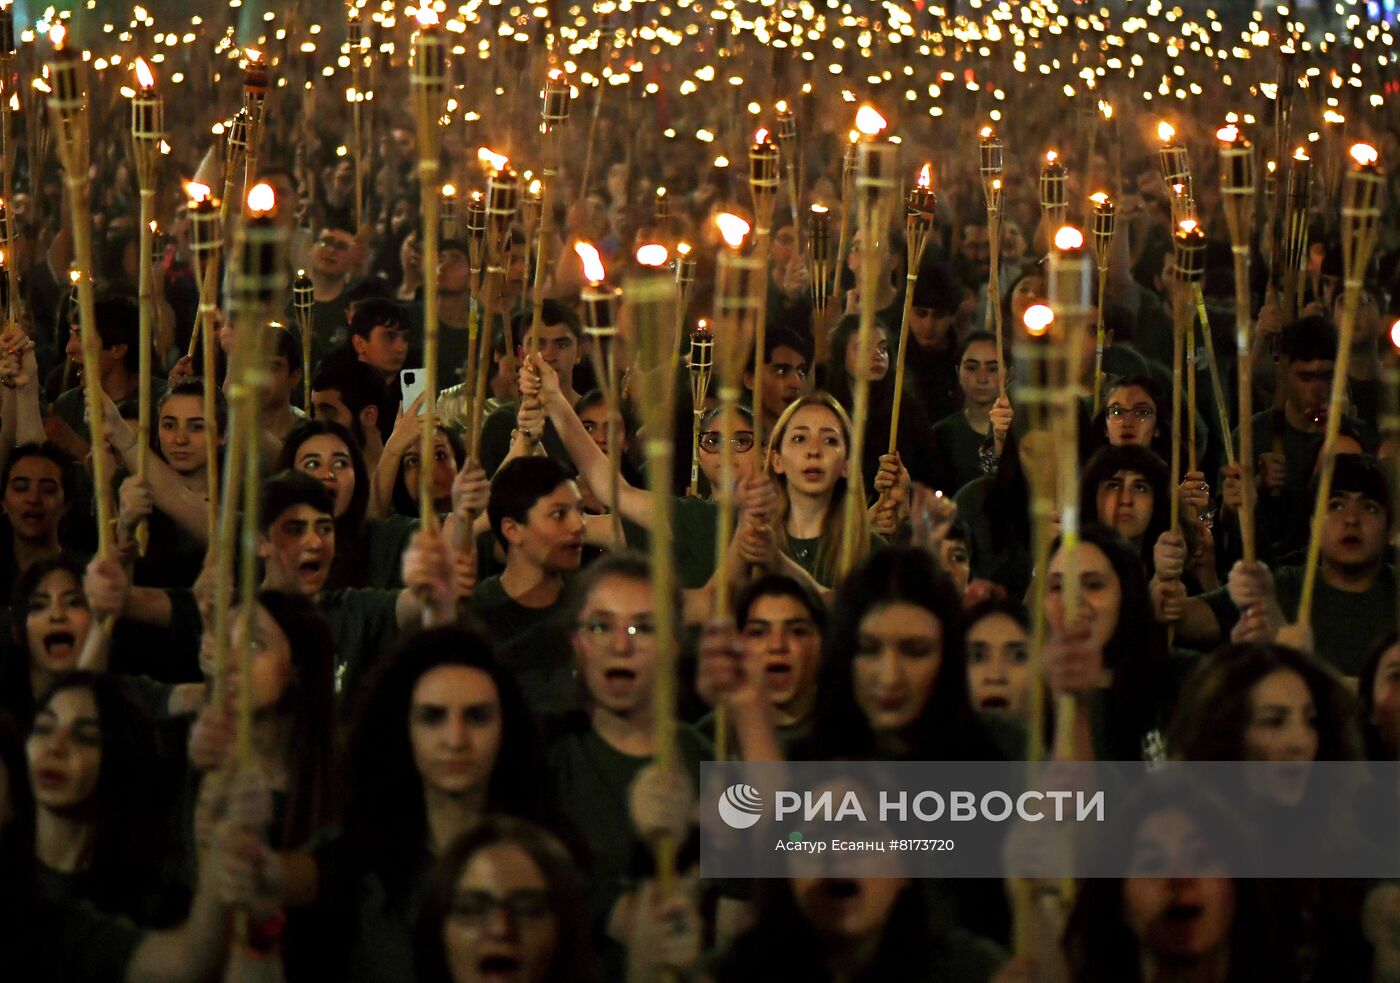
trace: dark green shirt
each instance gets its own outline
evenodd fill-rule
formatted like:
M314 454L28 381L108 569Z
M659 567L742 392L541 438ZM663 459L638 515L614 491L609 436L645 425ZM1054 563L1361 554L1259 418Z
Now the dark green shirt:
M368 670L394 643L397 633L396 609L399 591L368 588L345 588L337 590L324 591L318 596L317 604L330 627L335 647L335 674L337 694L342 696L352 691Z
M965 413L959 409L934 425L933 433L943 464L943 473L949 476L948 486L942 489L946 495L954 495L961 488L985 474L981 459L980 450L987 436L977 433L967 421Z
M1368 654L1396 625L1396 582L1393 568L1387 565L1381 571L1370 590L1360 593L1339 590L1328 585L1320 573L1316 581L1311 616L1315 655L1345 675L1358 676ZM1276 596L1284 617L1296 623L1303 581L1303 566L1281 568L1274 575ZM1228 594L1228 588L1223 587L1203 595L1220 625L1222 639L1227 637L1238 620L1238 612Z
M382 519L366 519L364 526L366 567L365 571L367 586L382 589L398 589L402 587L402 555L418 525L418 517L391 514Z
M484 579L477 585L472 598L472 614L493 644L497 657L511 669L530 708L537 713L561 712L574 706L574 685L569 625L565 623L565 592L561 591L559 599L547 608L531 608L520 604L508 595L498 575Z
M0 952L4 953L5 979L59 981L66 983L110 983L124 979L127 967L145 934L128 920L102 914L87 903L71 904L19 900L17 912L7 903L0 923Z

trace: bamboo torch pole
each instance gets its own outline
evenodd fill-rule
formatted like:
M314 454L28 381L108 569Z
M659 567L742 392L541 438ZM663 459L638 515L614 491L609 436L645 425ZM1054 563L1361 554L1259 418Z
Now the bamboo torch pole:
M237 233L237 259L233 265L232 292L238 371L235 383L234 411L240 417L234 427L243 431L242 506L239 606L242 642L239 661L237 752L240 769L253 766L252 729L253 699L252 670L258 587L261 453L259 412L262 392L267 383L266 346L277 299L285 285L286 273L284 258L285 233L274 220L277 204L273 188L266 183L252 186L244 203L244 216Z
M1381 213L1381 200L1386 178L1378 164L1379 154L1370 144L1358 143L1350 149L1351 165L1343 183L1342 220L1342 239L1344 270L1344 308L1338 335L1338 347L1313 513L1296 621L1304 625L1311 625L1311 607L1318 570L1323 526L1326 519L1336 456L1336 445L1342 416L1345 412L1350 353L1361 295L1378 235Z
M1066 222L1068 208L1068 170L1056 150L1049 150L1045 155L1039 177L1039 186L1042 223L1049 241Z
M357 233L364 229L364 168L361 76L364 56L363 51L364 39L363 26L358 8L352 4L348 5L347 20L347 53L350 60L351 74L351 85L346 94L351 107L352 123L351 136L355 186L355 212ZM305 369L309 376L309 366Z
M418 137L418 171L423 214L424 334L424 409L419 452L419 499L421 527L425 530L435 527L437 518L432 495L432 461L437 428L437 383L439 327L438 255L440 230L438 220L440 181L438 116L446 79L446 54L436 12L430 7L419 7L418 28L413 38L412 90L415 120Z
M846 498L839 572L843 577L853 567L867 545L857 538L864 528L861 518L866 508L866 494L862 466L865 433L869 412L870 367L874 342L879 251L884 245L887 202L896 188L895 167L897 148L891 142L876 139L886 126L885 118L867 104L857 113L857 127L864 137L858 148L856 191L858 199L861 246L860 317L857 364L854 382L852 431L847 460Z
M241 109L232 118L227 128L224 175L224 189L220 204L221 209L220 220L222 227L229 228L229 213L232 203L236 200L235 191L238 171L241 169L246 156L248 144L248 118L245 110ZM192 339L190 354L192 355L194 344Z
M915 184L906 197L906 281L895 367L894 388L887 451L891 455L896 453L903 396L908 341L910 332L912 312L919 273L926 250L930 230L935 216L936 198L932 189L931 164L926 162L921 169Z
M748 149L749 159L749 182L755 217L755 242L754 255L764 270L764 281L758 297L759 309L755 325L753 353L753 378L752 409L756 434L761 434L764 416L762 401L765 353L767 285L772 219L779 191L780 182L778 146L770 140L768 129L759 129L755 134L753 142Z
M715 292L715 314L716 324L715 353L718 361L720 418L724 422L737 418L742 371L757 319L757 291L765 286L766 271L753 256L742 256L742 247L751 227L744 219L731 213L723 213L716 218L725 246L718 258ZM737 476L733 433L720 428L720 485L712 493L718 503L716 542L716 562L715 619L724 621L732 616L731 582L728 573L728 557L735 526ZM729 740L727 713L722 706L715 711L715 760L726 760Z
M1303 147L1298 147L1290 160L1282 236L1282 311L1285 325L1296 319L1304 278L1300 275L1306 259L1307 235L1311 203L1312 160Z
M303 384L304 408L308 418L314 418L314 409L312 399L312 351L313 315L315 304L314 284L303 270L298 270L297 277L293 280L292 287L293 306L300 335L303 359Z
M245 50L244 82L243 87L243 108L247 116L247 148L244 160L244 188L251 188L256 180L265 120L266 98L270 79L268 66L259 50L250 48ZM246 196L244 202L244 212L248 211Z
M603 391L608 419L608 456L610 471L609 508L612 519L614 548L621 548L623 540L618 503L621 440L614 428L621 411L618 387L617 341L619 328L616 316L616 309L620 291L606 284L606 272L597 249L591 244L580 240L574 247L583 265L584 274L588 282L581 295L583 331L591 341L591 352L597 377Z
M849 134L850 142L843 156L841 198L841 213L837 249L832 266L832 282L830 296L840 296L842 273L845 266L852 218L852 203L854 195L854 183L858 143L860 136L859 130L852 129ZM825 340L824 335L817 338L819 349L817 358L820 365L825 353L824 346Z
M473 399L474 413L473 426L476 432L481 428L477 422L484 410L487 380L492 369L491 348L494 325L498 319L503 323L505 351L515 350L509 325L509 312L505 304L505 258L509 243L509 233L518 208L519 182L517 175L504 157L495 157L495 166L489 177L485 201L486 235L486 269L484 293L485 330L481 334L481 342L477 357L476 391ZM479 433L474 433L473 443L479 450Z
M662 244L646 244L635 255L642 272L625 282L623 296L632 316L626 319L634 332L644 396L640 403L646 432L645 448L654 534L650 538L651 579L655 625L655 684L653 694L653 721L656 765L665 773L676 768L677 635L674 562L671 546L671 503L670 482L673 455L674 381L672 358L675 348L673 304L678 297L673 278L662 271L669 254ZM674 887L677 849L683 830L666 830L654 842L660 895L666 898ZM620 442L610 435L609 449Z
M786 180L790 211L795 236L799 240L796 244L799 254L801 250L800 238L802 231L799 221L800 209L800 197L799 193L801 164L796 115L789 106L788 100L780 100L776 105L777 133Z
M144 481L149 447L152 373L153 323L157 300L154 295L153 271L151 262L156 186L156 168L159 158L159 145L163 136L163 101L156 91L155 76L142 58L135 61L139 89L131 100L131 132L135 169L138 181L140 213L139 226L139 337L138 406L137 477ZM136 531L136 541L140 555L145 555L149 534L148 523L143 518Z
M1000 298L999 260L1000 250L1000 215L1003 199L1003 143L991 126L986 126L979 133L979 169L987 212L987 228L989 252L989 267L986 322L994 327L998 364L1002 368L999 374L1000 397L1006 396L1003 326Z
M101 345L94 310L89 171L90 147L86 98L79 75L81 62L76 52L67 44L67 29L58 23L49 34L55 48L50 67L51 94L48 107L63 170L73 234L82 349L85 368L83 375L91 440L94 493L97 514L98 556L112 557L113 516L108 455L104 451L106 436L104 396L98 371Z
M1106 343L1105 314L1105 292L1114 236L1116 228L1116 206L1106 191L1100 191L1090 196L1091 210L1091 228L1098 273L1097 316L1095 354L1093 377L1093 412L1095 416L1101 411L1104 379L1103 360Z
M3 168L2 207L13 201L14 189L14 177L18 156L14 138L13 113L18 110L18 69L12 4L6 3L0 10L0 168ZM14 257L14 246L18 232L16 222L6 223L2 244L6 259L6 275L8 287L6 306L6 323L17 323L22 304L18 276L18 266Z
M207 550L214 551L218 548L219 482L220 465L218 451L219 438L228 436L218 430L216 408L216 330L215 319L218 273L223 242L219 203L211 197L209 186L186 181L187 209L191 222L191 248L196 271L202 266L197 322L192 334L192 349L196 340L202 338L203 411L206 423L207 463ZM227 632L216 629L216 639Z
M691 386L693 408L692 443L691 451L692 459L690 482L687 493L690 497L698 494L700 442L701 430L713 367L713 354L714 338L705 319L701 319L689 338L688 372Z
M1239 471L1243 498L1239 516L1243 558L1248 564L1255 561L1252 413L1253 389L1251 366L1251 309L1249 284L1250 244L1254 221L1255 195L1254 148L1233 124L1218 130L1222 203L1231 239L1235 286L1239 448L1236 460ZM1229 435L1226 430L1227 448Z
M540 206L532 298L533 308L528 351L532 353L538 350L538 334L543 325L543 309L545 285L550 257L550 246L553 234L553 208L550 198L557 177L561 151L561 132L569 117L571 87L564 73L558 69L552 69L548 75L543 93L540 130L543 136L542 154L544 158L540 191Z
M823 364L826 356L827 340L826 310L831 288L831 268L830 209L819 203L814 203L811 207L808 218L808 254L812 308L812 321L811 328L814 344L814 362L818 365ZM809 389L815 382L816 372L811 372L804 388Z
M1174 313L1175 317L1173 375L1173 440L1170 482L1171 494L1171 531L1178 532L1180 523L1180 498L1182 426L1180 422L1183 398L1182 372L1185 353L1184 348L1193 311L1193 286L1204 274L1205 234L1193 218L1185 218L1178 223L1173 238L1174 260ZM1194 425L1194 412L1190 418Z

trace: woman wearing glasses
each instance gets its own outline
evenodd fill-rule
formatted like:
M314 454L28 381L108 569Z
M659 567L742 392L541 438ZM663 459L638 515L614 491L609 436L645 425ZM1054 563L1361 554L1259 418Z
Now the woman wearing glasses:
M608 933L616 906L625 898L635 880L649 872L652 854L643 827L688 827L693 790L697 787L700 761L710 755L710 746L692 725L676 725L676 772L670 775L647 769L658 747L653 705L656 664L655 608L649 563L633 553L609 554L586 569L572 587L573 645L582 709L553 721L546 751L559 815L591 859L585 899L595 944L604 970L599 979L622 978L624 952ZM679 611L679 597L671 606Z

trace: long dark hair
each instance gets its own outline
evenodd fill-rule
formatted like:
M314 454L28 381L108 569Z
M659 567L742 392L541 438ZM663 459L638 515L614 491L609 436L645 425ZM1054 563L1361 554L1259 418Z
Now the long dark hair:
M1106 735L1112 760L1137 760L1143 755L1143 739L1154 729L1165 730L1174 696L1175 681L1170 678L1165 629L1153 619L1147 575L1135 551L1116 531L1094 522L1079 531L1080 544L1092 545L1105 555L1119 583L1121 600L1117 623L1102 653L1104 666L1113 673L1106 701ZM1063 540L1056 540L1052 548L1052 559L1061 549Z
M1400 639L1400 634L1392 629L1369 652L1358 676L1358 718L1362 729L1365 748L1368 759L1375 761L1396 760L1397 750L1389 746L1373 719L1375 708L1375 682L1385 655Z
M937 619L943 632L941 662L929 697L913 729L910 759L949 760L996 760L1003 756L971 705L966 682L966 661L961 603L951 582L924 551L911 548L889 548L874 553L850 574L838 589L824 641L810 759L848 758L875 752L876 740L868 720L854 699L852 677L861 621L872 611L887 604L905 602L927 610Z
M289 433L283 444L274 471L294 469L297 454L301 446L313 437L327 435L343 441L352 462L355 487L345 515L334 519L336 537L335 552L326 585L328 589L366 585L367 570L364 562L365 546L364 526L369 496L369 477L361 447L348 430L337 422L321 419L309 419L298 423Z
M35 704L35 721L57 694L69 690L86 690L92 695L102 734L102 753L98 777L90 800L79 808L93 825L90 871L93 884L114 889L110 896L89 898L101 909L145 922L151 914L146 906L153 872L163 867L167 854L164 791L158 778L158 746L155 730L146 712L126 694L115 676L79 670L60 677Z
M480 852L498 844L511 844L525 851L544 876L550 911L556 923L555 949L545 983L583 983L593 979L591 943L585 911L583 877L570 855L556 838L536 823L496 814L485 818L476 828L460 837L438 861L416 928L415 961L416 978L424 983L451 983L444 946L443 929L450 914L457 882L468 863Z
M330 821L332 808L331 790L334 758L334 643L328 623L313 602L304 596L274 591L261 591L256 601L271 616L288 640L294 677L279 702L277 710L289 716L288 747L288 797L281 825L280 847L284 850L304 846L318 830Z
M22 730L27 731L33 718L35 695L32 691L27 621L31 600L39 585L48 574L57 571L67 572L81 591L83 583L84 569L79 560L70 553L63 552L34 563L20 575L15 584L9 611L10 619L8 644L0 648L0 704L9 711Z
M391 499L392 510L400 515L411 516L419 516L419 505L411 494L404 476L405 469L402 458L395 475ZM466 449L461 437L449 427L439 426L438 432L445 437L455 458L455 468L460 468L465 457ZM419 453L420 447L417 443L404 454ZM420 461L419 467L431 468L433 463Z
M487 810L540 821L545 817L540 785L543 763L537 734L513 674L495 659L490 644L482 636L460 628L450 627L424 631L410 637L368 679L350 739L347 760L348 795L343 822L349 843L379 872L390 893L402 900L425 849L428 834L422 780L414 765L408 723L413 691L423 675L440 666L463 666L487 673L497 689L502 715L501 749L489 780Z
M1317 761L1356 761L1364 758L1360 732L1356 724L1356 700L1333 671L1320 662L1286 646L1274 644L1244 644L1225 647L1195 672L1174 718L1167 740L1173 756L1192 761L1245 761L1245 734L1250 722L1250 692L1254 685L1273 672L1282 670L1295 672L1304 680L1314 701L1318 738Z
M1298 976L1288 947L1274 944L1278 928L1270 900L1270 881L1244 879L1251 867L1249 860L1255 846L1229 809L1196 787L1165 781L1128 801L1101 843L1107 854L1105 861L1119 870L1130 870L1134 842L1145 821L1160 811L1184 811L1197 823L1202 839L1207 838L1212 857L1231 866L1236 912L1230 932L1230 980L1294 981ZM1078 983L1137 983L1142 979L1141 943L1125 919L1125 878L1088 878L1079 882L1075 904L1066 927L1063 946L1069 962L1071 978Z

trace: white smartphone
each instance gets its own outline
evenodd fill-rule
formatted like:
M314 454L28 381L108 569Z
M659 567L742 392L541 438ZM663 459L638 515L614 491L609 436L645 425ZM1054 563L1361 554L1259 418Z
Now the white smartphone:
M400 375L402 405L405 411L423 394L425 386L425 378L423 368L403 369ZM423 415L426 411L426 404L418 408L418 415Z

